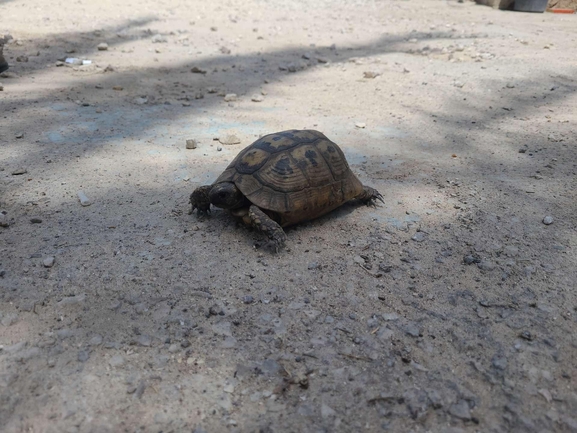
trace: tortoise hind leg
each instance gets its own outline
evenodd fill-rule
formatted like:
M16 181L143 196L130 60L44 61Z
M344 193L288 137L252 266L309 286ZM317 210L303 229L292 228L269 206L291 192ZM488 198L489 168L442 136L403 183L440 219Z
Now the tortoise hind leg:
M375 205L377 200L379 200L383 203L385 203L383 197L380 192L373 188L369 186L363 185L363 190L358 196L354 197L367 205Z
M266 235L269 239L276 252L283 246L286 240L286 235L281 226L264 213L261 209L254 205L251 205L248 212L248 216L251 222L251 225Z

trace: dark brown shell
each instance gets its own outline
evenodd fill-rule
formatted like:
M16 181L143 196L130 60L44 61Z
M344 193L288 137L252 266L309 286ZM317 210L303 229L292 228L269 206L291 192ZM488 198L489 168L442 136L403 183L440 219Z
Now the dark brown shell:
M334 209L363 192L363 186L350 169L343 153L339 147L320 132L312 130L289 130L264 136L242 150L215 182L233 182L252 203L263 209L276 213L283 226L318 217Z

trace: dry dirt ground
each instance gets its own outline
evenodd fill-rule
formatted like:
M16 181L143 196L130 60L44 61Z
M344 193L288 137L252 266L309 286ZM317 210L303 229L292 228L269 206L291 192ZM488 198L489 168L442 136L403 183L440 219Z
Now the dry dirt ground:
M507 12L455 1L262 1L1 1L0 31L12 36L3 50L12 68L1 77L0 107L0 419L2 432L558 432L577 432L577 232L575 126L577 119L577 16ZM266 249L262 237L216 209L207 220L188 214L188 196L196 186L213 181L238 151L262 134L294 128L316 128L341 145L360 180L381 190L387 203L374 208L349 204L325 217L287 230L287 248L275 255ZM57 63L67 58L92 61L87 65ZM241 144L221 144L230 133L239 137ZM187 138L199 141L197 149L185 149ZM91 201L82 206L79 190Z

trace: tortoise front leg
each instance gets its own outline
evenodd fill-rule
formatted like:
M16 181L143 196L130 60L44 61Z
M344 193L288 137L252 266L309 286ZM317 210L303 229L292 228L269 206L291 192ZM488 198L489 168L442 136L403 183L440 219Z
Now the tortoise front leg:
M209 193L213 185L204 185L206 186L201 186L194 190L190 197L191 209L189 212L189 215L193 213L195 209L198 209L198 215L205 215L210 212L210 204Z
M356 197L355 198L361 201L367 205L376 205L376 200L380 200L383 203L385 203L382 195L375 189L369 186L363 185L363 192Z
M262 232L268 237L276 252L278 252L280 248L282 248L286 240L286 235L281 226L264 213L261 209L254 205L251 205L248 212L248 216L253 227Z

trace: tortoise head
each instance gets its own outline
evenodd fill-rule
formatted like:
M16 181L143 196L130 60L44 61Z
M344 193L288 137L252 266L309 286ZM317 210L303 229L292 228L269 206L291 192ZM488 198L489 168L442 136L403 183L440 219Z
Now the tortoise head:
M234 209L242 207L246 202L246 198L233 182L221 182L212 187L209 194L210 203L218 207L226 209Z

